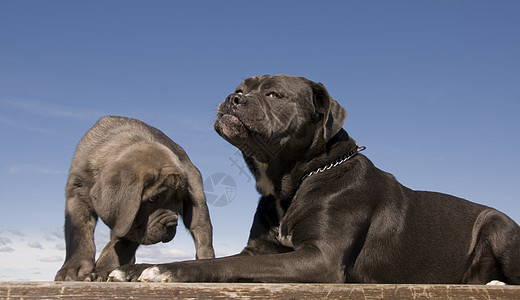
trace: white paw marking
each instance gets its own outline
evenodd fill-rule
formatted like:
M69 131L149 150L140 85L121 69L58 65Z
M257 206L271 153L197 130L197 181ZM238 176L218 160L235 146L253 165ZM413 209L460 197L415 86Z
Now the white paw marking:
M122 282L126 281L126 275L123 271L117 270L113 270L108 276L108 277L107 281Z
M493 280L491 281L485 285L490 285L501 286L508 285L505 283L497 280Z
M280 225L278 237L277 238L279 242L283 245L287 247L294 248L294 246L292 242L292 235L290 235L282 236L281 229L281 225Z
M279 237L279 240L281 244L287 247L294 248L294 246L292 242L292 236L288 235L288 236Z
M171 281L171 277L169 272L161 273L160 269L158 267L154 266L146 269L142 272L138 279L138 281L145 282L167 282Z

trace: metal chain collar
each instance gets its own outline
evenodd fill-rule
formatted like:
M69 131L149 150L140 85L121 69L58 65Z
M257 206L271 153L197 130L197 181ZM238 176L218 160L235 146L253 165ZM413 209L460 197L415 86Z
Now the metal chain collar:
M364 146L357 146L357 148L356 149L341 157L330 163L330 164L310 172L302 177L301 181L303 181L308 177L314 175L318 173L321 173L325 171L335 167L341 164L350 159L358 153L366 149L366 147Z

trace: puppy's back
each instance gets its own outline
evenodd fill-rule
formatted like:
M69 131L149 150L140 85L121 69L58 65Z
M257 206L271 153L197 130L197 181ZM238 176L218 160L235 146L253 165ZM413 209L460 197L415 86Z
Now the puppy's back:
M69 177L74 176L81 176L84 180L88 178L95 181L100 170L109 163L117 158L118 155L128 147L140 143L159 143L171 149L178 157L182 161L191 163L184 150L158 129L138 120L130 118L117 116L105 116L98 120L96 124L91 128L87 132L82 138L77 147L71 166Z

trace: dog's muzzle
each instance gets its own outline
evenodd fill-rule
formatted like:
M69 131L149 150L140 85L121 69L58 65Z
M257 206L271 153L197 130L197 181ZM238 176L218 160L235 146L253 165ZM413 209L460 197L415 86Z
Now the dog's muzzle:
M239 93L235 93L228 96L225 101L229 103L233 106L235 107L241 105L245 105L247 102L247 100L243 94Z
M215 123L215 128L218 133L222 136L227 139L233 140L240 139L244 139L249 137L249 131L242 121L240 119L237 112L237 108L246 104L247 100L243 95L238 93L235 93L228 96L224 102L219 106L218 117Z
M142 232L139 238L137 239L139 243L145 245L149 245L161 242L165 243L171 241L174 237L176 233L176 229L178 221L178 216L165 210L159 214L152 217L152 221L147 224L145 228L141 228Z

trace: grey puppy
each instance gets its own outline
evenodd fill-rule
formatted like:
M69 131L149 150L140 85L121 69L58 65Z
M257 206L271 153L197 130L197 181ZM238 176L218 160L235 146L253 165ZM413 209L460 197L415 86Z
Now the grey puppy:
M412 190L402 185L390 174L376 168L342 127L347 113L329 94L323 85L304 78L285 75L249 77L219 106L215 129L221 136L241 150L245 160L256 179L256 186L261 195L251 229L248 244L239 255L209 260L180 262L157 265L137 265L123 266L109 275L111 280L240 282L244 281L277 282L380 283L467 283L480 284L495 280L520 285L520 227L506 215L494 209L445 194Z
M212 227L206 202L200 172L191 162L184 150L159 130L135 119L113 116L108 116L100 119L82 138L77 148L72 162L66 187L65 232L66 248L66 258L62 267L57 273L55 280L90 280L105 281L109 272L121 265L134 262L138 246L171 241L175 235L179 213L194 239L197 259L214 258L214 251L212 245ZM94 231L98 217L111 229L111 239L95 263Z

